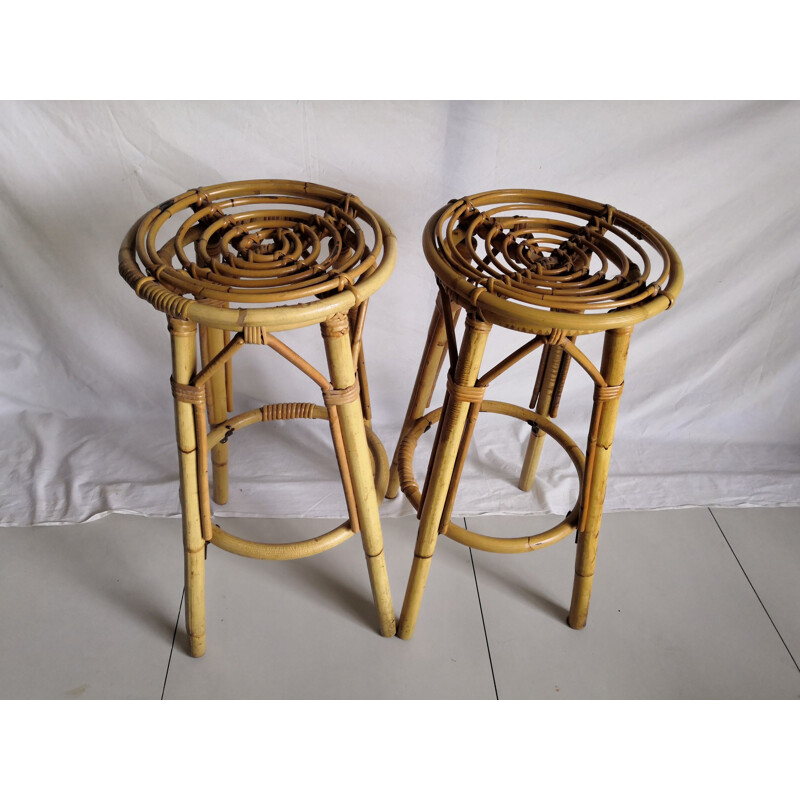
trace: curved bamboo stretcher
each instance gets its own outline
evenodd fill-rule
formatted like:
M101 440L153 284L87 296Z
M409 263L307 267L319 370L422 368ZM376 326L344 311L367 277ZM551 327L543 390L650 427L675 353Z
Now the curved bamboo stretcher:
M369 297L387 281L396 260L396 239L385 221L354 196L328 187L293 181L258 180L223 184L190 190L154 208L136 222L125 237L119 255L119 272L137 294L168 316L172 345L172 379L179 460L185 560L186 622L192 656L205 653L204 562L208 543L246 557L271 560L298 559L326 551L360 532L382 635L393 636L396 626L384 556L378 507L387 487L390 467L383 447L372 428L362 337ZM228 438L253 422L292 419L323 419L328 421L350 519L326 534L301 542L270 544L248 541L222 530L212 519L207 457L211 454L214 502L224 505L228 498ZM232 356L246 344L265 345L295 366L320 388L324 404L284 403L269 405L228 418L233 409ZM327 355L327 376L286 345L274 333L319 323ZM200 363L196 355L199 329Z
M647 224L610 206L567 195L531 190L489 191L452 201L431 216L423 235L424 253L437 278L439 293L409 406L391 467L387 496L394 497L401 488L417 511L420 523L410 577L398 626L398 637L412 637L438 536L442 534L471 547L498 553L524 553L555 543L577 530L577 553L569 626L580 629L586 625L612 444L632 327L672 306L684 282L681 262L671 245ZM508 540L467 531L450 520L473 429L481 411L504 414L528 422L532 430L519 481L521 491L531 490L546 434L566 449L577 471L581 488L575 505L563 521L547 532ZM573 441L554 422L569 366L574 360L596 384L585 458ZM542 351L529 409L484 399L485 390L495 378L538 349ZM483 353L492 324L533 335L531 339L492 368L480 375ZM438 422L422 491L413 475L413 455L420 435ZM576 344L579 336L604 331L604 350L599 368ZM444 358L450 356L444 405L426 414ZM460 348L454 330L461 309L467 312Z

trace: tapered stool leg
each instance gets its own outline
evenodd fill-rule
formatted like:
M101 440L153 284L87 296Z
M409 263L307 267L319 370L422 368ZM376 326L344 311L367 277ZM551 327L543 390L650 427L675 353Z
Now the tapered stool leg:
M536 402L536 412L547 417L551 416L551 409L561 365L563 352L557 345L546 344L541 359L541 373L538 379L534 394L539 393ZM525 456L519 482L519 488L523 491L530 491L534 481L546 434L538 426L532 429Z
M587 446L587 452L581 500L581 512L578 529L578 540L572 598L568 622L570 627L578 629L585 627L587 619L594 573L599 532L602 517L611 452L624 375L628 349L632 328L609 330L605 334L601 373L608 386L596 388Z
M230 370L230 361L224 369L218 370L211 378L209 382L209 391L211 398L209 405L209 421L212 427L225 422L229 405L227 376ZM218 505L227 503L229 494L228 471L228 442L221 442L212 449L211 457L213 474L213 499ZM205 332L207 340L207 357L209 361L216 357L225 345L225 332L217 328L207 327Z
M414 631L435 546L442 524L446 524L443 513L451 493L451 481L462 444L462 438L472 402L455 397L450 389L440 424L440 433L429 478L426 483L414 558L398 627L398 636L403 639L411 639ZM455 371L454 382L455 388L464 387L470 389L475 386L491 325L476 319L472 314L466 320L465 332Z
M431 401L432 396L447 350L447 337L442 308L442 297L439 293L429 327L427 338L411 397L391 466L386 498L395 498L400 488L398 463L401 443L413 425L425 412ZM455 321L461 308L453 304L449 310Z
M367 300L360 305L353 307L348 313L348 321L350 329L350 338L354 356L354 361L359 387L360 398L365 425L371 428L371 405L362 337L362 331L358 328L363 325L366 314L366 308Z
M362 407L358 391L354 391L345 403L336 403L350 477L370 579L374 601L378 612L380 633L385 636L394 636L396 629L396 620L392 603L371 460L366 437ZM337 314L321 325L333 391L350 390L356 383L347 315Z
M188 385L193 378L196 367L196 323L170 318L169 325L172 346L173 392L175 396L175 414L180 473L180 496L182 512L185 576L186 625L189 639L190 654L195 657L203 656L206 648L204 588L205 590L205 543L202 536L198 490L197 445L194 409L193 405L200 391Z

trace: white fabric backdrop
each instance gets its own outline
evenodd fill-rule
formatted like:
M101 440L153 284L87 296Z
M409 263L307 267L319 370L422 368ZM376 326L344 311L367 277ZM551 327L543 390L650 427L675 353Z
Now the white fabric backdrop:
M133 294L117 273L117 250L124 232L142 212L189 187L243 178L287 178L313 181L353 192L389 220L400 242L397 272L371 302L365 340L376 429L391 454L409 395L435 295L432 275L420 251L420 233L429 215L448 199L491 188L527 187L565 192L609 203L647 221L671 241L685 262L686 285L674 309L637 327L633 339L612 462L606 509L656 508L692 505L797 504L800 500L800 354L799 350L800 104L763 102L75 102L0 103L0 311L3 335L0 344L0 523L17 525L81 521L112 510L169 515L178 513L177 470L169 386L169 347L165 318ZM251 427L231 440L231 502L220 514L259 516L345 516L333 455L318 457L328 441L325 423L300 421ZM519 422L482 415L456 505L456 514L567 511L577 486L566 456L548 441L535 491L526 496L514 488L529 429ZM235 358L236 413L271 401L319 401L309 381L262 348L246 348ZM592 392L587 378L572 369L557 422L583 445ZM536 365L532 360L497 380L488 396L528 404ZM316 363L325 363L317 330L288 333L286 340ZM519 335L495 329L486 358L496 360L518 345ZM410 514L408 502L400 498L382 505L385 515ZM432 432L419 445L417 474L422 472ZM598 357L602 337L587 337L581 346Z

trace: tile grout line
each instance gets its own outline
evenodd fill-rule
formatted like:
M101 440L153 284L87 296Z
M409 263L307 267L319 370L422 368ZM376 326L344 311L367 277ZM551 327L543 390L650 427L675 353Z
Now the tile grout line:
M178 629L180 621L181 612L185 594L185 586L182 592L175 626L174 630L168 662L160 699L163 700L170 666Z
M491 654L481 600L476 571L472 550L470 546L469 551L473 574L475 583L482 623L487 650L494 689L496 699L499 700L499 698ZM464 527L467 528L467 521L464 517Z
M800 666L798 664L775 623L757 592L739 559L726 536L722 528L710 507L707 508L718 528L741 570L771 623L788 653L796 668L800 671Z

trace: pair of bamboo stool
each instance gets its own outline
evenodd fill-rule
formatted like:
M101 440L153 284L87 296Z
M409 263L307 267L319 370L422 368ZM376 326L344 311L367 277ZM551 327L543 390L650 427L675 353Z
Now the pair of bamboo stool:
M222 184L188 191L147 212L128 232L120 249L119 272L137 294L167 316L172 345L172 375L183 526L187 629L192 656L205 653L205 560L208 543L245 557L286 561L325 552L357 533L361 534L381 635L412 637L437 539L442 534L468 546L493 552L522 553L550 545L577 531L577 555L569 624L576 629L586 624L608 469L632 326L672 306L683 281L681 262L669 243L645 223L610 206L551 192L516 190L487 192L452 201L434 214L422 235L425 255L436 276L439 293L411 399L391 467L379 438L373 433L362 337L369 297L387 281L396 261L396 239L387 223L354 196L329 187L294 181L259 180ZM301 542L271 544L247 541L225 531L212 521L208 460L212 465L214 502L224 505L228 498L228 438L255 421L318 419L328 421L347 506L348 520L326 534ZM497 413L527 422L532 428L519 485L524 492L532 487L545 435L551 436L569 455L581 480L578 501L563 521L548 531L523 538L502 539L470 532L449 521L478 413ZM278 403L233 416L232 357L244 344L266 345L300 370L321 389L323 403ZM378 497L395 497L401 488L421 520L400 622L395 620L383 548ZM553 422L571 361L586 371L596 386L586 454ZM490 382L537 349L543 351L529 408L483 399ZM320 324L328 368L327 376L286 345L275 333ZM481 375L481 361L492 324L529 334L533 338ZM421 434L436 424L436 434L422 491L413 474L413 455ZM576 346L578 336L604 331L604 350L599 368ZM426 413L445 357L450 357L444 406ZM455 328L462 308L467 314L460 348Z

